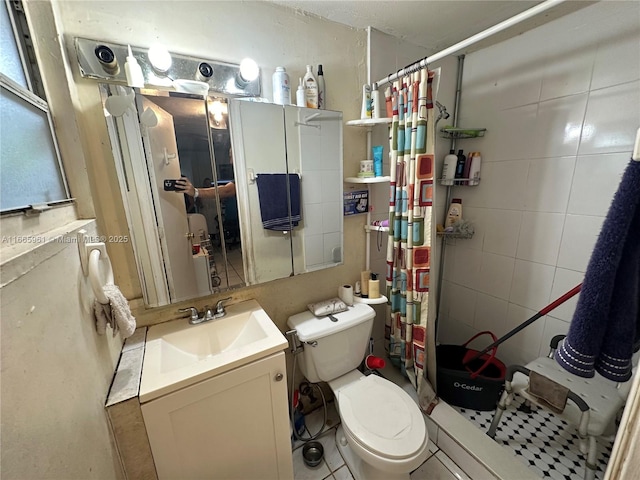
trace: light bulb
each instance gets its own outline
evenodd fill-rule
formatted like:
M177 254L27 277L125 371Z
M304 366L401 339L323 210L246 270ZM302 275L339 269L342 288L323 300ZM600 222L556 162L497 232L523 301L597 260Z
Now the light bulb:
M155 70L161 73L166 73L170 68L172 64L172 59L170 54L164 46L158 45L154 45L149 48L147 55L152 66Z
M240 74L241 78L244 82L248 83L254 80L258 77L259 73L259 68L256 62L250 58L246 58L241 61L240 66Z

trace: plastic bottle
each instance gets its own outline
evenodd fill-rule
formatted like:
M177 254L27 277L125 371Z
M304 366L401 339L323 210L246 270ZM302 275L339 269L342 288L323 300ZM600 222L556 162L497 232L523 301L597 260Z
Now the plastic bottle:
M377 84L374 84L375 86L371 93L371 118L381 118L381 113L383 105L381 105L380 93L378 89Z
M371 90L369 85L365 84L363 87L362 98L361 119L371 118Z
M281 105L291 105L291 97L289 77L284 67L277 67L272 77L273 93L273 103Z
M380 298L380 288L379 283L378 274L374 273L371 273L371 277L369 281L368 290L368 297L373 299Z
M458 198L454 198L451 203L448 212L445 224L445 228L452 227L455 222L462 219L462 200Z
M442 173L442 177L441 185L453 185L456 171L456 167L458 159L457 155L455 154L455 150L450 150L449 154L444 157L443 168Z
M473 186L478 185L480 180L481 158L480 152L474 152L469 155L471 158L469 174L469 179L468 185Z
M317 84L318 82L318 109L326 109L326 95L325 82L321 63L318 67Z
M136 59L133 55L130 45L128 45L128 54L126 58L125 67L125 72L127 80L127 85L133 87L144 88L144 76L141 68Z
M464 178L464 171L466 160L465 156L462 149L458 150L456 167L455 174L456 179L460 178ZM455 185L460 185L464 183L461 181L455 181Z
M302 78L299 78L299 84L297 88L296 95L296 105L299 107L306 107L305 91Z
M313 74L311 65L307 65L306 68L307 70L303 79L305 98L307 108L318 108L318 84L316 79Z

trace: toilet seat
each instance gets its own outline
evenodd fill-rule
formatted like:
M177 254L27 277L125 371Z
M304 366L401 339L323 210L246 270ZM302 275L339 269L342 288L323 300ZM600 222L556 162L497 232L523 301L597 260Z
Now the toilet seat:
M343 427L358 444L373 454L392 460L400 460L414 456L424 448L427 436L423 415L412 398L401 388L389 381L375 375L368 375L360 378L341 387L336 393Z

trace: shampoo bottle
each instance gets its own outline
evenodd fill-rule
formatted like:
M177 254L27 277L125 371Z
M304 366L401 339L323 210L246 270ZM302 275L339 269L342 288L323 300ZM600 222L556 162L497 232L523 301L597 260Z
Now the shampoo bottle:
M318 87L318 109L326 109L326 95L325 82L321 63L318 67L318 73L317 77Z
M318 108L318 84L316 79L313 74L311 65L307 65L306 68L307 70L303 79L304 90L306 103L306 108Z
M448 212L445 224L445 228L452 227L455 222L462 219L462 200L458 198L454 198L451 203Z
M128 54L126 58L125 67L125 72L128 86L133 87L144 88L144 76L141 68L136 59L133 55L130 45L128 45Z
M460 178L464 178L464 171L465 167L466 159L465 155L463 154L463 150L458 150L456 167L455 174L456 179ZM455 185L460 185L464 182L460 181L455 181Z
M273 103L281 105L291 105L291 97L289 77L284 67L277 67L272 77L273 93Z
M480 152L475 152L470 154L471 160L470 165L469 176L469 180L468 184L471 186L475 186L479 184L480 178L481 161L481 157Z
M450 150L449 154L444 157L443 167L441 181L442 185L453 185L456 171L456 167L458 159L457 155L455 154L455 150Z
M296 95L296 105L299 107L306 107L305 90L303 84L302 78L299 78L299 84L297 88Z

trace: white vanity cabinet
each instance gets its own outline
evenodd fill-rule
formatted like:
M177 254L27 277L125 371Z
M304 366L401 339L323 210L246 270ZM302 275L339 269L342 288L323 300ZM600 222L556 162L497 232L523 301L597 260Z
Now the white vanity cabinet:
M142 405L142 411L159 479L293 479L293 472L288 410L286 372L284 351L269 356L158 398Z

